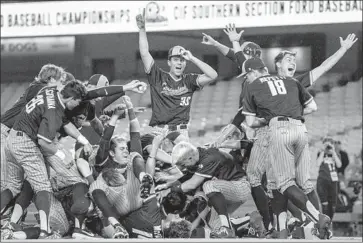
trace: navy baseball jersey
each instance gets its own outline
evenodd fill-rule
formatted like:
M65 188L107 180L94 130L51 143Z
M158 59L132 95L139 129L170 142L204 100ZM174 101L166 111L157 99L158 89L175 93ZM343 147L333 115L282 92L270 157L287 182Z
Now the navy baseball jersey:
M34 98L41 89L47 86L47 84L43 82L35 81L30 84L30 85L12 107L4 113L1 117L1 123L2 123L7 126L7 127L12 128L15 122L17 117L21 112L25 105L33 98Z
M150 88L152 111L152 115L149 126L161 125L166 124L171 125L188 124L190 117L190 108L191 106L193 93L200 88L197 81L199 74L183 74L179 80L174 80L169 73L162 70L153 63L150 69L147 73Z
M244 109L242 113L246 115L254 115L259 114L259 117L265 118L269 122L274 117L280 116L289 117L294 119L303 120L303 106L307 104L313 100L312 96L309 93L298 81L292 78L269 75L267 75L257 79L247 86L247 94L243 101L243 107ZM295 98L299 96L299 100Z
M52 142L64 121L64 113L65 107L61 100L60 101L59 92L54 88L45 88L26 104L24 108L21 112L17 118L16 122L14 124L13 129L18 131L22 131L29 136L32 140L37 141L37 138L41 138L49 142Z
M299 81L302 85L303 87L307 88L311 86L312 84L312 75L311 71L307 72L306 72L302 74L295 76L294 78Z
M241 178L246 175L246 174L241 165L237 164L231 155L226 153L222 152L215 148L210 148L206 149L198 147L199 155L199 160L196 165L196 169L195 174L206 178L206 179L210 179L214 177L218 179L230 181L233 180L237 180Z

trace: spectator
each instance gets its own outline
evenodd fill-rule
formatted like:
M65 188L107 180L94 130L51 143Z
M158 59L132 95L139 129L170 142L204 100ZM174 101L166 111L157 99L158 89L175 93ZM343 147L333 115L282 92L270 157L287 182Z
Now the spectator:
M334 144L334 140L329 137L323 139L323 143L324 149L318 153L317 162L319 166L319 172L317 180L317 190L322 206L322 213L328 215L332 219L334 215L337 202L338 188L338 179L337 168L340 168L342 164L340 159L335 149Z
M349 164L349 157L346 151L342 150L341 145L341 141L337 140L339 141L335 141L335 150L338 155L340 158L342 164L340 168L337 169L338 174L342 174L344 176L345 171L347 167Z

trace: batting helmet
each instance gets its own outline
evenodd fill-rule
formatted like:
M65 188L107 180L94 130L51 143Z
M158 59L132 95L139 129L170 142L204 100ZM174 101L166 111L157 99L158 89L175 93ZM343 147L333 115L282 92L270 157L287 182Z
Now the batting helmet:
M250 55L248 56L256 57L260 58L261 56L261 51L262 53L261 47L257 44L253 42L249 42L247 41L243 43L242 43L241 47L242 51L245 55Z

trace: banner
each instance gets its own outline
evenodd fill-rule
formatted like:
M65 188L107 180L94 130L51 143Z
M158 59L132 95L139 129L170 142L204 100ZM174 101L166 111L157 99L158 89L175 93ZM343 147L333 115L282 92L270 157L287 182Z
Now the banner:
M74 36L70 37L48 37L26 38L21 38L1 39L1 56L30 56L53 55L53 54L62 55L73 54L75 46L75 37Z
M238 28L296 25L303 25L362 22L362 1L357 0L353 1L208 1L162 1L158 2L138 1L67 1L59 2L55 1L24 3L1 3L1 37L49 36L56 35L72 35L138 32L135 17L146 7L147 19L147 31L171 31L205 29L215 29L224 28L227 23L235 23Z

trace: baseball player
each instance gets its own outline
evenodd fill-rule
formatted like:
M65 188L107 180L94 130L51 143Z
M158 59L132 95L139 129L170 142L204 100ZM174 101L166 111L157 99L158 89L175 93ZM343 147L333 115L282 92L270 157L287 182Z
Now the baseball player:
M66 78L66 74L63 68L57 66L52 64L45 64L41 69L39 73L35 79L11 108L4 113L1 117L1 192L5 187L5 180L7 172L6 156L4 151L5 147L5 142L10 130L14 123L16 118L23 108L42 88L52 84L64 81Z
M152 184L152 177L144 172L143 167L145 163L141 155L142 152L139 131L139 123L133 111L130 99L123 97L129 114L130 124L130 155L125 139L118 136L113 137L109 143L109 149L101 149L107 152L110 156L105 160L101 160L106 156L99 156L99 161L95 160L100 174L97 179L90 187L90 192L96 204L100 209L104 217L111 225L115 229L114 238L131 236L130 237L160 238L161 222L160 214L157 207L156 197L152 196L144 200L140 197L142 196L141 183L145 181L144 176L150 179L149 183ZM106 142L105 136L107 133L110 140L113 130L105 132L103 138ZM126 227L127 232L125 232L121 224ZM155 156L156 151L149 156ZM109 227L107 222L105 228ZM161 142L161 138L157 141ZM110 126L112 124L110 119Z
M50 197L52 190L47 174L47 171L44 163L43 154L51 154L65 159L65 154L54 146L52 142L61 126L63 121L64 113L65 108L71 109L78 105L79 103L86 94L85 86L75 81L71 81L60 92L53 88L47 88L42 90L39 94L26 104L25 108L21 112L7 138L5 151L8 162L9 173L6 180L7 189L1 192L1 212L7 206L11 199L17 196L21 188L25 174L36 195L35 203L39 211L41 226L40 224L41 231L40 238L45 238L50 236L49 219Z
M193 93L197 90L210 83L218 77L217 73L212 67L193 56L191 52L180 46L175 46L170 49L168 55L168 64L170 68L169 72L165 72L156 65L153 58L150 54L148 44L145 27L145 9L142 16L139 14L136 19L139 30L139 43L140 53L148 79L150 86L150 90L152 106L152 115L149 125L157 131L165 129L169 131L179 131L188 138L188 132L187 132L190 115L190 110ZM184 74L184 70L186 66L186 60L194 63L205 74Z
M182 183L178 181L157 186L154 190L164 190L169 188L173 191L179 191L188 192L197 189L200 185L207 196L209 203L214 208L218 215L222 225L212 233L219 238L227 238L234 237L234 232L231 227L227 209L227 203L238 203L242 204L246 201L250 191L250 186L246 179L246 175L240 164L235 163L232 156L226 153L222 152L215 148L204 149L199 147L197 148L187 142L181 142L174 147L172 155L173 161L181 171L187 169L192 171L192 177Z
M256 80L247 86L247 95L243 102L244 111L242 112L247 116L246 121L249 126L254 127L265 126L265 124L269 124L270 133L269 150L271 166L277 187L284 196L279 199L286 202L283 207L281 212L285 212L287 205L287 198L316 221L318 224L319 236L323 239L327 237L327 230L331 222L330 218L324 214L320 214L310 201L306 195L297 185L306 190L313 189L313 185L309 179L300 175L301 171L306 165L310 163L306 128L303 122L303 116L311 113L317 110L316 104L311 96L303 87L300 83L290 78L269 75L266 67L262 60L257 58L253 58L248 60L244 63L245 77ZM280 232L280 238L287 238L286 229ZM255 118L257 112L263 118Z

